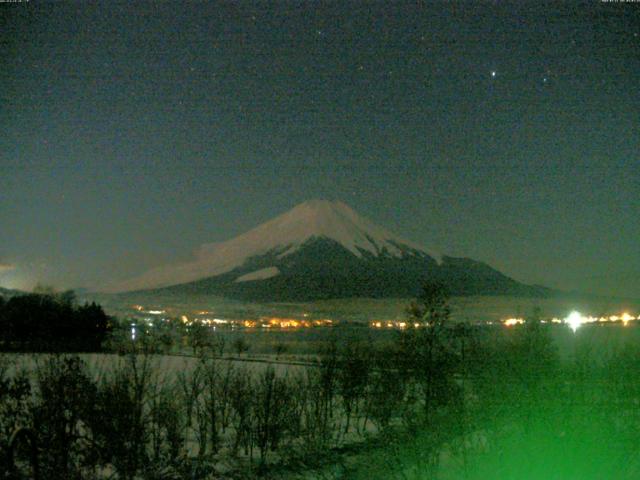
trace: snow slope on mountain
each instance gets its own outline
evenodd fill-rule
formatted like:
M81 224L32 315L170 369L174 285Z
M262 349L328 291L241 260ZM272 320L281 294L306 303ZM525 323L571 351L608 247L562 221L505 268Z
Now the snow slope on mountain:
M275 267L268 267L255 271L251 272L247 274L239 276L235 281L236 283L248 281L258 280L262 280L270 278L280 274L279 268Z
M311 238L325 237L336 241L359 258L364 250L377 257L385 248L387 254L394 256L402 256L401 245L425 253L439 261L439 255L428 252L420 246L404 239L360 216L344 203L337 201L313 200L301 204L289 211L229 241L202 245L196 253L194 260L184 263L156 268L136 278L108 287L105 291L118 292L157 288L185 283L226 273L241 265L249 258L276 251L279 258L294 252L304 243Z

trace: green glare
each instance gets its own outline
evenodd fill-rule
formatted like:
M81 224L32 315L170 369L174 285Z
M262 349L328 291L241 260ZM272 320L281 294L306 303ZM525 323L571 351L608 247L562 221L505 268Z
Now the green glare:
M533 322L514 329L506 328L478 340L478 351L468 350L465 355L466 364L459 367L464 379L465 401L455 400L448 406L441 407L440 414L419 426L414 434L392 435L379 449L359 460L344 478L356 479L457 480L631 480L640 478L640 351L637 345L639 329L618 324L600 325L576 323L574 331Z

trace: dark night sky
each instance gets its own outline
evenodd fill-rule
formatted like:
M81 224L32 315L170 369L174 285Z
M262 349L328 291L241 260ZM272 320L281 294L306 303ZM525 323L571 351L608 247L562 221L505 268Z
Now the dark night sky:
M510 4L482 2L196 2L43 4L33 1L26 3L0 3L1 61L0 86L0 286L29 288L39 281L62 287L93 286L128 277L158 264L184 259L201 243L228 239L310 198L340 199L374 221L434 250L483 260L521 281L640 297L640 3L521 2Z

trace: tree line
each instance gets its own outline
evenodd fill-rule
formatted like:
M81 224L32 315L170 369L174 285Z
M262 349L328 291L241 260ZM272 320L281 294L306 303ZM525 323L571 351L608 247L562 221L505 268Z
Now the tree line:
M94 303L77 304L73 290L61 293L33 293L13 296L6 300L0 296L0 350L9 351L62 351L66 352L89 351L99 351L111 328L111 319L106 315L101 306Z

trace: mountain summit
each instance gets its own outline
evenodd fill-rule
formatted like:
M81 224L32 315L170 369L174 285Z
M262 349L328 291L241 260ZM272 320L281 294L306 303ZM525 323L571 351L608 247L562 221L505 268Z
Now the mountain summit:
M480 262L437 255L410 241L404 239L360 216L347 205L338 201L311 200L229 241L201 245L190 262L156 268L138 277L111 287L109 291L120 292L146 290L160 290L178 293L212 293L254 300L302 300L362 296L380 297L413 295L422 282L428 279L437 279L449 284L454 293L469 294L494 293L525 293L536 288L520 284Z

